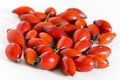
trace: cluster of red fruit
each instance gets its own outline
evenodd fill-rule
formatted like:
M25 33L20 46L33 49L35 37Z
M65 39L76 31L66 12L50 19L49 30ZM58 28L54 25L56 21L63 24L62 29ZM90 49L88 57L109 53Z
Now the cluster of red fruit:
M13 61L18 62L23 54L24 55L24 59L27 64L34 66L38 66L43 69L50 70L52 70L59 66L61 66L60 67L64 74L72 76L78 71L83 72L90 71L94 68L104 68L109 66L109 62L108 62L107 58L111 53L111 49L105 45L110 43L111 42L112 42L116 35L116 34L112 32L112 28L110 24L105 20L96 20L91 24L87 24L85 20L87 17L82 11L76 8L70 8L61 13L56 15L56 10L52 7L47 8L44 13L42 12L36 11L30 7L26 6L22 6L13 10L13 13L17 14L21 22L17 25L16 29L9 29L7 32L7 39L9 42L5 50L6 56L7 56L9 60ZM95 44L97 45L92 45Z

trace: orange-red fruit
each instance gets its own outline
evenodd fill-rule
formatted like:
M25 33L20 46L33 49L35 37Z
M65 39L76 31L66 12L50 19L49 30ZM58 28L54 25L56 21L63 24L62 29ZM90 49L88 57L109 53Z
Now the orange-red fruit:
M56 50L61 50L67 48L71 48L73 44L73 42L71 38L67 37L62 37L58 40L56 48L58 49Z
M40 32L39 34L39 38L43 39L44 40L50 45L52 45L54 42L53 38L47 33L43 32Z
M30 48L26 48L24 51L24 58L27 64L32 65L36 62L37 58L37 53L33 50L35 49Z
M40 45L33 48L36 50L36 51L38 55L40 55L45 52L53 52L53 50L50 46L46 45Z
M85 20L81 18L77 19L79 20L76 20L74 25L78 28L82 28L86 26L87 24Z
M60 58L60 56L53 52L44 52L44 53L40 55L41 60L39 64L39 65L42 69L51 70L55 69L57 66L59 62Z
M47 15L50 14L50 16L55 16L56 14L56 10L52 7L48 7L45 11L45 12Z
M78 71L85 72L91 71L94 67L94 64L95 62L93 58L89 56L82 56L80 57L75 60L76 67Z
M7 32L7 38L10 43L12 43L10 42L16 43L20 45L22 48L25 44L25 40L23 34L20 30L16 29L9 29Z
M25 39L29 39L28 40L32 38L36 38L38 33L36 30L31 30L27 32L25 36Z
M85 40L90 40L91 39L91 35L89 30L87 29L89 28L80 28L78 29L74 32L73 37L74 42Z
M69 24L64 24L59 26L58 28L62 29L63 31L70 35L72 35L77 28L76 26L68 23Z
M35 12L33 11L35 10L30 7L26 6L21 6L16 8L11 12L15 13L20 16L24 14L31 13Z
M42 44L48 45L47 42L42 39L38 38L31 38L26 44L27 46L33 48L33 47L38 46Z
M100 31L98 27L94 24L90 24L89 23L88 28L92 36L98 36L100 33Z
M85 51L92 46L92 42L90 41L85 40L81 41L77 41L79 42L75 43L74 48L78 50L80 52L84 52Z
M33 29L37 31L37 32L41 32L42 31L44 27L49 26L50 27L54 25L50 22L40 22L34 26Z
M68 22L68 21L61 17L57 16L58 17L52 17L48 19L48 22L50 22L54 24L67 24Z
M6 55L9 60L13 61L18 62L21 57L22 53L22 49L21 48L18 44L14 43L10 43L6 46L5 53Z
M46 32L50 35L52 36L52 38L57 40L64 36L68 36L67 35L63 30L58 28L59 27L53 26L49 27L45 27L44 30Z
M84 13L82 13L84 12L77 8L69 8L65 11L70 11L77 14L82 18L87 18L86 14Z
M99 19L100 20L96 20L93 22L97 27L98 25L99 30L100 28L100 33L112 32L112 28L109 22L108 21Z
M75 75L76 71L76 67L74 61L72 60L73 59L67 56L63 56L60 63L60 66L64 74L68 76L72 76Z
M44 21L47 15L45 13L39 12L34 12L33 14L38 17L42 22L43 19Z
M81 54L77 49L70 48L66 48L60 51L60 55L64 56L68 56L72 58L76 58L77 57L82 56L82 52Z
M24 14L19 17L21 21L26 21L32 25L34 25L40 22L41 21L38 17L33 14Z
M105 68L109 66L109 60L108 62L107 58L102 57L94 55L92 55L92 56L95 61L95 68Z
M108 58L106 57L110 56L111 52L111 49L109 47L101 45L92 47L88 50L88 54L93 55L99 55L97 56Z
M66 20L71 23L74 23L77 19L81 18L78 14L72 11L66 11L62 13L60 15L58 15Z
M99 36L98 40L99 44L108 44L112 42L116 36L116 33L109 32L107 33L103 33Z
M20 30L23 34L29 31L30 29L31 31L31 25L26 21L22 21L17 25L16 29Z

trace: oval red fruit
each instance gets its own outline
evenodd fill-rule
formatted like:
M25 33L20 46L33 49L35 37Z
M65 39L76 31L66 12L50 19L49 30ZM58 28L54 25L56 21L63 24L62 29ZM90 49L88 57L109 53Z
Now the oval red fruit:
M9 60L17 62L20 60L22 54L22 50L20 46L18 44L14 43L10 43L6 46L5 53L6 55Z
M24 51L24 58L27 64L32 65L36 62L37 58L37 53L33 50L35 49L30 48L26 48Z
M76 71L76 67L74 61L72 60L73 59L67 56L63 56L65 57L62 57L62 59L60 63L60 66L64 74L67 75L71 76L75 75Z
M85 72L91 71L94 67L94 62L95 62L93 58L89 56L82 56L78 58L75 60L76 67L78 71Z
M88 54L93 55L99 55L97 56L108 58L106 57L110 56L111 52L111 49L109 47L101 45L92 47L88 50Z
M42 69L51 70L55 69L57 66L59 62L60 58L60 56L53 52L44 52L44 53L40 55L41 60L39 64L39 65Z
M7 39L11 44L11 42L16 43L20 45L22 48L25 44L25 40L23 34L20 30L14 29L9 29L7 33Z

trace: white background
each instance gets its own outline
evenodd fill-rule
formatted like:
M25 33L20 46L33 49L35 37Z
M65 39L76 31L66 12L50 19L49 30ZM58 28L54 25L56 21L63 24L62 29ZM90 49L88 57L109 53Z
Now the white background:
M0 0L0 80L119 80L120 78L120 36L120 4L119 0ZM15 28L19 21L15 14L12 13L12 10L16 8L16 7L23 6L23 5L30 6L36 10L36 11L40 11L44 12L45 9L50 6L54 7L57 11L59 13L70 7L75 7L80 9L85 13L86 13L88 17L87 22L88 24L93 22L93 20L100 19L104 19L108 21L109 21L113 28L113 32L116 32L117 36L114 40L113 42L108 45L112 50L112 53L110 57L109 56L110 65L108 68L102 69L95 69L89 72L77 72L73 77L67 76L64 75L60 70L48 71L36 68L34 68L25 64L23 59L19 64L10 61L6 58L5 53L4 51L6 46L8 43L6 37L6 30L10 28Z

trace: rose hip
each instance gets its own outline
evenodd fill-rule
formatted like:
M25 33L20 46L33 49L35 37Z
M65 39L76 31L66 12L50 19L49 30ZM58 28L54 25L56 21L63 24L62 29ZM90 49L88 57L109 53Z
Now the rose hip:
M20 60L22 54L22 50L20 46L16 43L10 43L6 46L5 53L6 55L9 60L17 62Z
M76 67L74 61L72 60L73 59L67 56L63 56L62 60L60 62L60 66L64 74L67 75L71 76L75 75L76 71Z
M37 54L34 49L30 48L26 48L24 51L24 58L27 64L32 65L36 62L37 58Z
M20 45L22 48L25 44L25 40L23 35L21 31L17 29L9 29L7 32L7 39L11 44L11 42L16 43Z
M111 55L112 51L107 45L108 44L112 42L115 38L117 33L113 32L112 33L112 28L111 24L107 21L103 19L94 20L93 23L92 23L88 25L85 19L87 16L85 13L78 8L69 8L62 12L57 14L57 12L54 7L50 7L46 8L44 12L39 11L35 11L35 10L28 6L22 6L15 8L13 11L13 13L17 14L20 21L16 27L16 29L9 29L7 32L7 39L9 43L6 47L5 49L5 53L8 59L12 61L18 62L20 59L23 51L24 55L23 58L26 63L34 67L36 66L42 69L47 70L52 70L58 67L60 69L61 69L64 74L68 76L74 76L76 73L76 71L82 72L86 72L90 71L95 68L99 69L108 67L109 65L109 61L107 58Z

